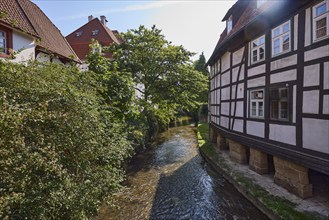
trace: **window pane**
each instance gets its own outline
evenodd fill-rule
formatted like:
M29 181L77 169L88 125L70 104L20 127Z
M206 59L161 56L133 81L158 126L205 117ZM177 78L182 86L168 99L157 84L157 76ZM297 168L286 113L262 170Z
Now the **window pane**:
M281 105L280 114L280 118L283 119L287 119L288 117L288 102L281 102L280 105Z
M272 120L273 119L278 119L278 102L276 101L272 101L271 104L271 112L270 112Z
M284 25L283 26L283 33L284 33L288 32L290 28L289 27L289 23L288 23Z
M264 48L260 48L260 60L264 59L264 56L265 52Z
M288 98L288 89L284 88L285 89L281 89L280 92L280 97L283 98Z
M273 37L277 37L280 33L280 27L277 27L279 28L274 29L273 33Z
M327 34L327 28L326 26L327 22L326 17L325 17L321 19L316 21L316 38L320 38L326 36Z
M254 45L252 47L254 48L258 46L258 41L253 41L252 45Z
M326 4L323 4L323 5L316 7L316 16L318 16L326 12Z
M263 102L258 102L258 106L259 104L258 109L258 116L263 116Z
M260 45L265 43L265 38L263 37L261 37L259 41Z
M277 89L272 89L270 95L271 100L278 100L279 98L279 90Z
M0 32L0 38L4 38L5 37L5 33L1 31Z
M251 113L252 116L256 116L256 107L257 103L256 102L252 102L252 113L251 111L252 115Z
M283 35L283 51L289 50L289 46L290 48L289 43L289 35L285 35L284 37Z
M254 50L253 53L253 62L257 61L257 50Z

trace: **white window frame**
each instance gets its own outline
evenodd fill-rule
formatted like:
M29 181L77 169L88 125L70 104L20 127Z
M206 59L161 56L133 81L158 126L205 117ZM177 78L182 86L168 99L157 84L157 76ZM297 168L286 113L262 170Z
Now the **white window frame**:
M92 49L92 53L102 53L102 45L101 44L97 44L95 45L94 45Z
M249 97L249 114L250 118L256 118L263 119L265 114L265 103L264 101L265 93L264 89L252 89L254 90L250 90ZM252 95L253 92L261 92L262 94L262 98L254 99ZM254 115L253 116L252 105L254 103L256 103L256 114ZM259 109L260 104L258 103L262 103L262 115L259 114L260 110L259 112L260 108Z
M233 26L233 20L232 15L228 18L227 23L227 34L232 30Z
M92 31L92 35L97 35L99 31L97 28L96 30L94 30Z
M313 7L312 11L313 15L313 42L319 41L325 39L329 37L329 1L327 0L325 0L314 6ZM326 35L322 37L317 38L316 35L316 22L324 18L325 18L326 20ZM316 9L323 5L325 5L326 11L323 13L319 15L316 14Z
M272 29L271 34L272 32L272 57L280 55L288 52L291 51L291 24L290 20L289 20ZM288 49L284 50L284 46L283 41L286 36L288 36L289 39L288 44L289 45ZM275 47L274 42L278 40L279 42L279 52L277 53L275 53ZM288 25L289 30L285 32L284 31L284 26L285 26ZM275 32L277 32L278 30L278 34L279 35L275 36Z
M290 108L290 101L289 96L290 92L289 87L281 87L277 88L271 88L270 91L270 119L274 121L274 120L279 121L289 121L290 117L290 112L289 114ZM276 118L272 117L272 102L277 102L278 106L278 113L277 111L278 117ZM282 102L286 102L287 103L287 107L286 112L287 110L287 116L286 118L282 117ZM276 99L273 99L272 94L272 90L278 90L278 96L280 96ZM281 91L283 90L287 90L287 97L282 97L281 95Z
M2 41L4 45L3 44L4 48L2 49L5 51L0 51L0 53L2 53L6 54L7 52L7 38L6 40L7 35L6 37L7 33L4 31L0 30L1 33L3 33L3 36L0 36L0 41Z
M265 52L266 54L265 45L266 38L265 40L265 35L263 35L250 42L250 49L251 53L250 54L250 58L251 64L252 64L265 60ZM263 49L264 51L264 55L262 59L260 59L260 50ZM257 57L256 61L254 61L254 51L256 51L257 52L256 57ZM264 42L262 44L261 41L262 37ZM255 41L256 43L257 42L255 47L254 45Z

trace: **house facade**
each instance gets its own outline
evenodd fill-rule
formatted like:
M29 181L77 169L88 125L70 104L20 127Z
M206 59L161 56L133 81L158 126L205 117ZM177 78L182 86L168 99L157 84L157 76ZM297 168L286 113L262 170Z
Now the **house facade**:
M75 53L61 33L58 29L42 11L39 7L29 0L7 0L5 1L0 1L0 58L12 58L10 60L14 62L25 62L31 60L47 61L61 63L80 62Z
M90 51L90 45L93 39L99 43L92 48L93 52L102 52L102 48L105 46L108 46L114 43L118 44L122 42L121 38L119 37L119 33L115 30L112 31L111 29L107 27L107 20L105 16L100 16L100 19L91 15L88 18L88 22L65 37L81 61L82 59L83 63L86 59L86 57ZM110 53L104 53L105 57L109 58L111 57Z
M320 177L324 182L329 183L329 9L329 0L316 1L312 0L286 1L254 0L238 0L222 19L227 25L220 38L212 55L206 64L210 66L210 84L209 101L211 138L222 149L229 149L231 159L241 163L249 163L249 168L260 174L273 173L275 182L285 188L303 198L311 197L318 189L317 183L314 179Z

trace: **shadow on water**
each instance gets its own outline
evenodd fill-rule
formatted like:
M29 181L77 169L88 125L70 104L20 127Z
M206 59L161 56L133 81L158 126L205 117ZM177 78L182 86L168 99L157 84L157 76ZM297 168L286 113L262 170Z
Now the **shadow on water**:
M183 126L171 128L160 135L157 146L135 157L129 166L127 175L126 188L115 195L113 202L115 205L110 207L105 205L101 208L99 215L96 219L137 219L216 219L231 219L235 220L244 219L268 219L248 201L230 184L221 176L210 168L203 160L198 151L196 137L193 126Z
M224 220L248 219L258 220L268 219L237 191L234 187L207 165L199 155L197 155L183 165L170 175L162 174L161 175L157 185L157 189L154 197L153 204L150 215L150 219L194 219L198 220L205 219Z

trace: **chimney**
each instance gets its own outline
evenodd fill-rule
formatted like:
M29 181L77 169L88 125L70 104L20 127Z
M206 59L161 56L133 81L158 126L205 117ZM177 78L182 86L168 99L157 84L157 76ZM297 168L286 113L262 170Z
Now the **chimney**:
M95 18L91 15L89 16L88 17L88 22L89 22Z
M108 22L105 16L103 14L101 17L100 15L101 23L104 25L106 25L107 21Z

